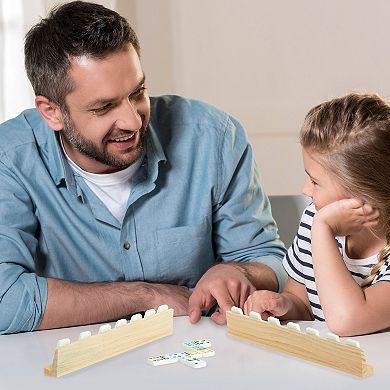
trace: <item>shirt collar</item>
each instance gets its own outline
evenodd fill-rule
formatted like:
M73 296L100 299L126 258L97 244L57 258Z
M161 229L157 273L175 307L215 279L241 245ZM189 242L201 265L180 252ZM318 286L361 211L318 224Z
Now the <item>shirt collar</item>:
M167 160L166 156L160 141L158 137L158 133L157 132L154 128L152 124L148 125L146 146L148 159L153 160L157 163L162 162L166 162Z
M62 149L60 145L60 141L59 132L51 130L48 139L48 143L49 165L51 170L51 174L53 178L56 185L59 186L65 184L69 189L74 190L73 192L77 193L76 184L71 167L69 165L66 161L66 157L64 155Z

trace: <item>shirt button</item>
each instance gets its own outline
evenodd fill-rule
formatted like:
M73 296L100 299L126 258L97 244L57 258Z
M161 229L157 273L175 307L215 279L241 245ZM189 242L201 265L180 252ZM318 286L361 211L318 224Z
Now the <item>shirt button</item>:
M125 250L129 250L131 246L129 242L125 242L123 245L123 247Z

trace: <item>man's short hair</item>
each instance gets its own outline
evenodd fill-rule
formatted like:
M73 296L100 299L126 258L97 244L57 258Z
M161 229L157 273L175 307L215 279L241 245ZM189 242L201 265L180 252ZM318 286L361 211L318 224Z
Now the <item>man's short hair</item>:
M131 44L139 55L140 51L139 41L134 31L126 20L116 12L97 4L80 1L74 1L53 8L48 16L30 29L25 38L25 66L27 74L36 95L43 95L66 111L65 97L73 90L74 85L69 73L72 58L83 56L88 56L94 58L103 58L110 54L122 50Z

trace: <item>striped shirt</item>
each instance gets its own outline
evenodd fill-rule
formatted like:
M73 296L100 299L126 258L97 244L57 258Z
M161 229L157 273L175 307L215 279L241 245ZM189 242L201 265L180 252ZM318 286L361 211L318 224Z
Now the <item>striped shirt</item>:
M325 321L319 298L317 292L312 261L311 244L311 227L313 222L313 218L316 212L314 204L310 204L304 211L302 215L297 234L283 261L283 265L290 277L300 283L305 285L314 317L316 320ZM365 259L350 259L345 252L345 237L336 237L340 253L347 267L355 281L360 285L366 276L370 275L372 267L377 263L377 254ZM390 262L388 258L382 266L372 283L373 284L380 281L386 281L390 282Z

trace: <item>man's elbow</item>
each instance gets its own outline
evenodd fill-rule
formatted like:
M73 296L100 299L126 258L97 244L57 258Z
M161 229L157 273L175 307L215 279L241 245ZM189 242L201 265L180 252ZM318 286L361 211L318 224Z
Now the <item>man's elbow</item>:
M22 288L15 283L7 292L0 297L0 334L6 334L31 331L37 329L42 317L44 308L40 299L30 292L32 291L27 288Z

